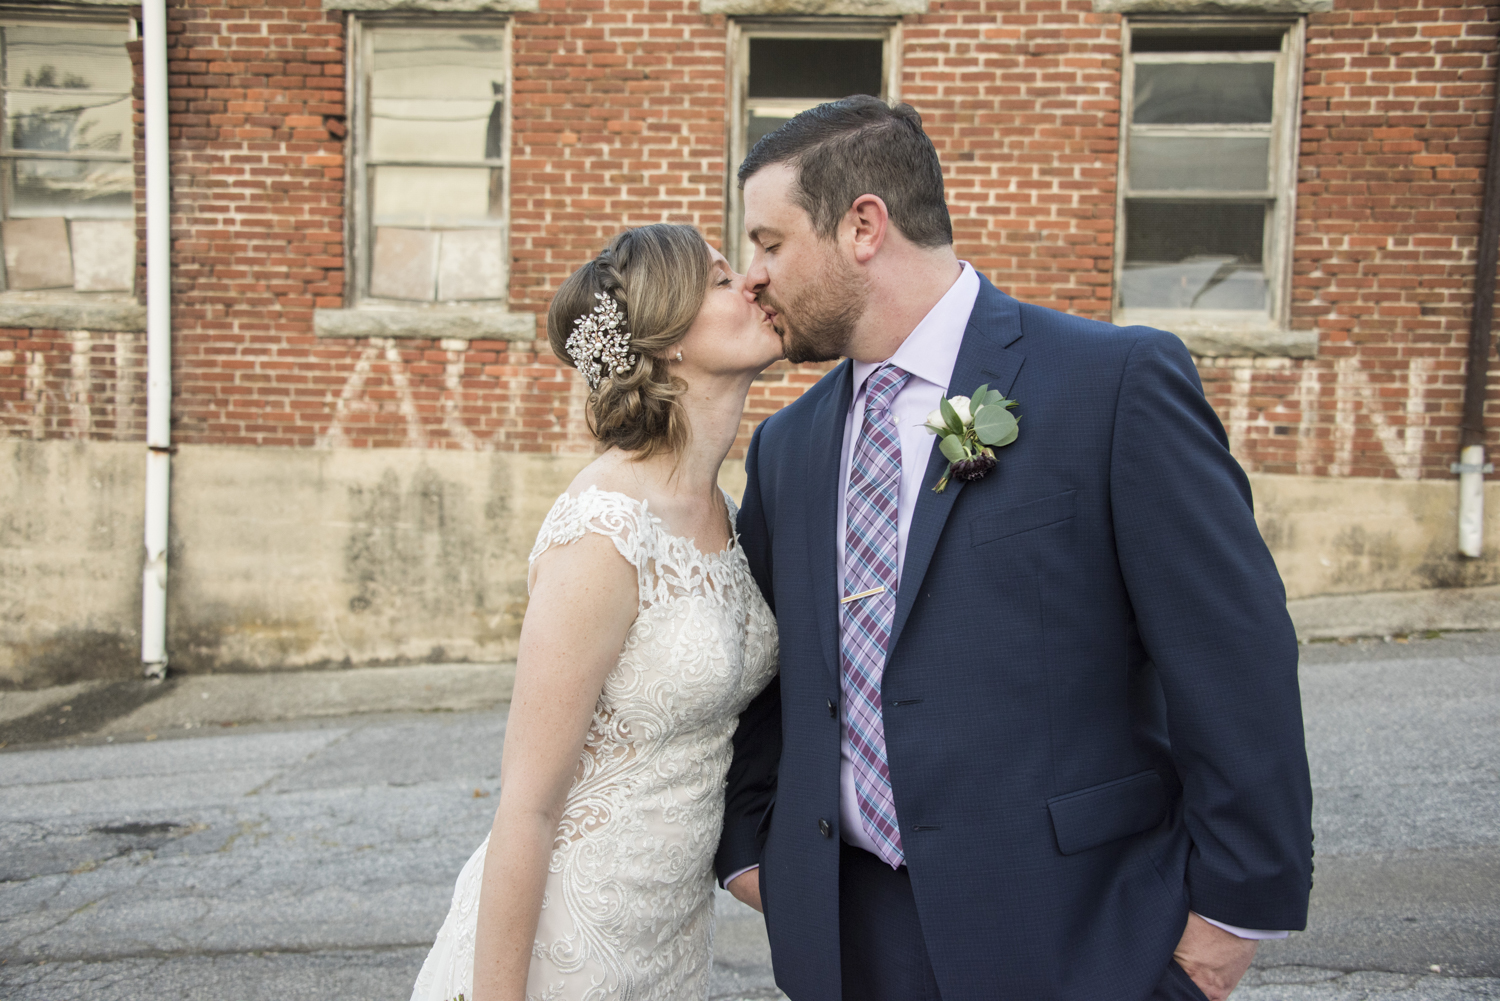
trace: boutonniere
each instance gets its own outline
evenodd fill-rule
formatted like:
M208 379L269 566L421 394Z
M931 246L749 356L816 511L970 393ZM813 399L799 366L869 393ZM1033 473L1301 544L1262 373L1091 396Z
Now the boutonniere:
M979 480L997 465L993 449L1012 443L1018 437L1018 420L1008 411L1018 405L1018 401L1005 399L1000 392L989 389L987 384L979 387L971 397L957 396L941 401L939 408L928 415L924 426L929 432L940 436L939 449L950 465L934 488L934 492L943 493L952 475L967 481Z

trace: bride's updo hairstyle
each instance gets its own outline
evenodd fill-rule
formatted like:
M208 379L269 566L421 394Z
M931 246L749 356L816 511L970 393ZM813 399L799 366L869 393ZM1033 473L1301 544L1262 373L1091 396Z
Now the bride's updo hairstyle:
M688 421L678 399L687 384L669 374L668 359L678 341L685 336L701 308L712 272L712 261L702 235L692 225L656 224L622 231L599 255L564 280L548 311L548 339L555 355L585 373L599 358L572 357L566 346L577 324L599 316L600 294L612 297L625 322L618 329L629 331L628 357L618 366L603 364L600 380L588 397L588 423L593 434L606 445L647 457L662 451L679 452L688 441Z

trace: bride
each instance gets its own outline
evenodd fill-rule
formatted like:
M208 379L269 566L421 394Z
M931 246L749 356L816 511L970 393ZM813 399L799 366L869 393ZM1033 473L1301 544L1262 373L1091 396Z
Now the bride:
M608 449L579 474L545 519L530 557L529 590L502 764L502 788L492 830L459 875L450 911L418 978L411 1001L522 1001L707 998L714 900L712 862L722 823L724 788L737 716L776 673L776 627L733 533L735 506L716 486L720 465L736 437L748 388L756 374L782 355L782 345L762 310L744 294L743 281L691 226L654 225L626 231L564 282L548 312L549 343L589 382L589 426Z

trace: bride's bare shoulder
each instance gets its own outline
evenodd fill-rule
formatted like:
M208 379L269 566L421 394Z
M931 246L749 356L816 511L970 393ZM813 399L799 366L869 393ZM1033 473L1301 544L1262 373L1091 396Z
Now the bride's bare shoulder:
M575 498L592 489L608 493L619 494L637 501L646 499L641 487L639 471L629 468L630 459L614 449L595 459L575 476L565 492Z

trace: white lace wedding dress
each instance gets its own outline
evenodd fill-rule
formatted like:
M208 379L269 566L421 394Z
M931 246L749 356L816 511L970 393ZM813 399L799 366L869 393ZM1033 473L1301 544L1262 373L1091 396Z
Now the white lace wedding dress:
M777 628L736 542L720 554L704 555L689 540L669 534L643 501L592 487L576 497L560 496L543 523L530 558L594 532L606 536L638 571L639 609L618 661L603 685L554 845L527 985L527 1001L594 1001L598 999L682 1001L707 998L714 912L712 863L721 829L724 788L737 716L774 676L777 663ZM476 914L488 838L465 865L457 881L451 908L415 985L411 1001L472 999Z

